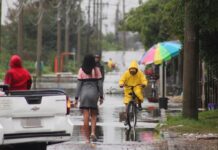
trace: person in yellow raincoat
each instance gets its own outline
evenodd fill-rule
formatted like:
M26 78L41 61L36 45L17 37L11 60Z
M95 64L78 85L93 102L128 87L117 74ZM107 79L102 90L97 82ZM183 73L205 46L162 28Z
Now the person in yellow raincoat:
M142 71L138 68L138 65L136 61L132 61L129 68L125 72L121 77L119 81L119 85L121 88L124 87L124 98L123 102L126 106L126 108L131 99L131 95L128 94L131 93L131 88L127 87L130 86L135 86L133 90L134 90L135 93L138 99L138 105L139 109L143 109L141 108L141 104L143 101L144 100L143 91L142 91L145 86L147 86L148 81L147 81L146 77ZM136 86L137 85L142 85L140 86Z
M112 60L112 58L110 58L107 63L108 67L110 70L114 69L114 64Z

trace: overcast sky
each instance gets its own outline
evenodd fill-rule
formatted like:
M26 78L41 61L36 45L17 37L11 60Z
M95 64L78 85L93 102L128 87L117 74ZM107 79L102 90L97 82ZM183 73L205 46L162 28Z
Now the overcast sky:
M115 28L114 29L115 18L115 14L117 6L118 2L119 3L120 17L122 17L123 0L102 0L104 4L105 3L107 3L110 5L105 5L103 8L103 16L107 18L103 20L103 31L104 33L109 32L114 32ZM138 6L138 0L125 0L126 2L126 11L127 13L130 9ZM88 0L83 0L83 9L87 14L88 9L87 8L88 4ZM93 5L91 2L91 7L92 9Z
M103 20L103 31L104 33L109 32L114 32L114 26L115 18L116 6L119 2L120 4L120 15L122 15L122 12L123 0L102 0L104 4L105 3L107 3L110 5L104 6L103 11L103 16L107 18ZM7 13L8 7L12 7L14 2L18 1L16 0L2 0L2 18L1 23L3 24L5 17ZM125 0L126 2L126 11L127 13L130 9L138 6L138 0ZM82 4L82 8L86 15L87 15L88 8L87 10L88 3L88 0L83 0ZM91 0L91 9L93 8L93 3L92 5L93 0ZM93 14L91 10L91 15ZM147 0L143 0L145 1Z
M2 11L1 24L4 24L5 18L6 14L7 16L8 6L11 7L14 5L12 4L18 0L2 0Z

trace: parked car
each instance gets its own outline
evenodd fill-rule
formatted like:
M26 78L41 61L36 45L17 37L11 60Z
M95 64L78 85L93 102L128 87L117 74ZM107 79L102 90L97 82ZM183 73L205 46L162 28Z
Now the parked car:
M62 142L70 140L72 136L73 124L70 120L69 116L70 110L70 101L67 95L64 91L58 90L31 90L27 91L10 91L4 95L0 96L0 149L9 145L14 147L24 145L22 146L31 145L31 150L46 150L47 144L50 144L58 142Z

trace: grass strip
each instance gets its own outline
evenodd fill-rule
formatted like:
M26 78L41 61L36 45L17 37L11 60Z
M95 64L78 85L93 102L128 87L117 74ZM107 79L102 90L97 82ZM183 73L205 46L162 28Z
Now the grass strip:
M183 133L189 132L190 133L218 133L218 110L212 110L210 111L199 112L199 116L198 120L193 119L185 118L180 114L176 116L174 116L168 115L167 120L162 127L157 127L161 129L168 130Z

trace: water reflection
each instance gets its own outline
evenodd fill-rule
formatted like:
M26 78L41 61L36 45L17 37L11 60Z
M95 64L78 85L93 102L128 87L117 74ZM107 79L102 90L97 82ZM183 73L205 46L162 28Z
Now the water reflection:
M162 139L162 137L159 131L158 131L154 129L155 130L151 129L153 130L147 129L145 129L140 131L140 128L138 132L138 137L140 141L152 142Z
M152 143L153 142L161 139L160 133L156 130L144 129L136 129L132 128L130 129L126 129L126 141L135 141L142 142L140 141Z
M129 128L131 129L126 129L125 133L126 139L124 140L129 141L137 141L136 137L136 133L135 128Z
M128 141L146 142L151 143L155 141L161 140L162 138L160 134L157 130L149 130L136 128L136 129L131 128L133 129L115 127L111 127L97 126L96 130L96 134L98 141L98 142L105 143L122 143ZM73 137L72 141L77 142L85 142L83 127L82 125L80 126L75 126L74 129L73 133Z
M103 105L99 107L99 113L96 131L96 135L98 139L98 142L107 143L120 143L128 141L139 141L137 142L143 141L150 142L161 139L159 132L154 130L151 130L151 128L145 128L146 126L146 122L139 122L138 124L142 123L140 129L139 126L134 129L128 129L127 126L124 126L123 122L120 122L120 118L119 114L124 111L124 106L122 102L122 95L105 95L105 100ZM72 141L80 142L84 142L85 140L83 134L83 118L81 113L79 109L75 109L71 112L72 118L72 120L75 125L73 133L73 137Z

